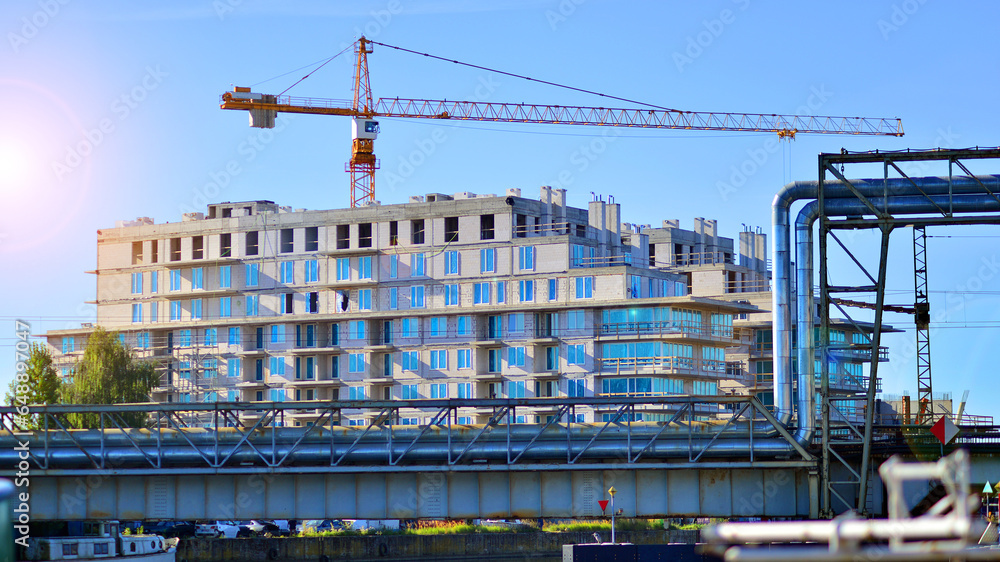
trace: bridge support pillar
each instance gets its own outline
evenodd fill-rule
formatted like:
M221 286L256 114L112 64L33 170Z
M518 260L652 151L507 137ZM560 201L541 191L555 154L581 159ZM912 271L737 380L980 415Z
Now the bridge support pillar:
M809 518L814 520L819 518L819 476L817 470L808 470L808 476L809 502Z

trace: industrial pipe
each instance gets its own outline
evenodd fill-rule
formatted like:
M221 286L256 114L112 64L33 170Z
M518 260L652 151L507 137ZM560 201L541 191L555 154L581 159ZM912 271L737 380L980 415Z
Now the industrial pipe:
M791 280L792 273L790 208L795 201L818 198L818 181L788 183L776 194L772 204L772 251L774 272L772 340L774 363L775 417L787 425L792 415L791 332L797 328L800 347L799 352L798 398L796 408L799 426L795 437L802 445L810 442L815 428L815 392L801 392L806 388L813 389L815 383L814 364L812 274L812 222L795 231L800 238L797 242L797 291L793 291ZM933 200L944 209L952 205L956 212L973 212L987 209L983 205L998 203L993 195L985 192L983 186L995 193L1000 191L1000 175L986 175L975 177L931 177L851 180L853 188L882 207L885 195L889 195L890 212L898 214L937 213L938 209L925 198L924 194L938 197ZM824 199L827 214L837 216L870 214L870 210L859 201L849 187L838 180L824 182ZM801 295L797 302L798 325L793 329L791 307L796 292ZM973 197L962 202L968 206L959 208L959 194ZM898 197L912 197L912 201L905 203L898 201ZM815 204L812 213L819 211Z

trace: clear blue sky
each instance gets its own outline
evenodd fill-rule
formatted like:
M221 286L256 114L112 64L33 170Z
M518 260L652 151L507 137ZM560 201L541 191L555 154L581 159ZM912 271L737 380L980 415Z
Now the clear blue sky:
M735 236L743 224L769 229L772 194L790 179L816 179L816 154L823 151L1000 145L996 93L1000 87L995 30L1000 4L911 0L823 3L717 0L696 3L577 0L286 2L239 0L148 2L57 0L6 0L0 8L0 96L4 110L0 136L0 189L5 217L0 224L0 317L7 333L0 333L0 384L6 385L13 372L14 318L27 319L37 334L91 320L95 286L96 231L139 216L175 222L185 210L204 210L206 201L268 199L297 208L338 208L348 206L349 120L337 117L279 116L279 130L263 134L248 127L246 114L219 110L219 95L235 84L278 93L307 72L299 68L332 56L362 33L378 41L583 88L679 109L903 118L905 138L801 136L793 143L772 146L770 134L596 130L572 127L385 121L375 150L383 162L376 189L382 203L401 203L413 194L466 191L496 193L517 186L532 198L543 183L568 188L570 204L584 206L592 191L620 201L625 222L656 224L677 217L687 229L695 216L718 218L723 235ZM948 312L933 334L935 390L972 392L971 413L997 414L992 341L999 335L1000 269L995 229L937 230L929 243L932 313ZM605 100L376 47L370 63L374 95L610 106ZM351 95L351 58L342 56L290 91L295 95L346 99ZM910 331L889 339L894 359L884 371L886 392L916 390ZM896 233L889 287L894 304L912 303L912 257L909 231ZM861 233L856 240L863 254L875 257L876 237ZM910 318L888 315L889 322L911 329ZM938 174L944 170L927 168L914 174ZM975 171L1000 172L999 164Z

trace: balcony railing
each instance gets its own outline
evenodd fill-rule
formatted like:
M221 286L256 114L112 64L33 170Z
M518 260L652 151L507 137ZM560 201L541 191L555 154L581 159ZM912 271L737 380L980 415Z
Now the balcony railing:
M767 357L773 355L773 342L753 342L749 348L749 353L752 358Z
M501 340L504 336L504 332L500 326L481 326L477 332L479 340Z
M870 346L862 345L855 345L844 347L835 347L831 346L829 350L830 354L842 359L848 359L858 361L868 361L871 357ZM769 357L773 355L773 342L755 342L749 345L749 353L752 358ZM889 354L887 346L880 346L879 351L879 361L884 362L889 361Z
M856 344L838 348L837 344L833 344L829 349L830 354L842 358L862 361L871 360L871 346L864 344ZM879 362L885 362L889 361L889 352L887 346L880 346L878 356Z
M757 373L752 375L753 377L753 384L755 388L773 388L773 373Z
M908 417L905 413L890 412L877 415L875 420L876 424L892 425L896 424L922 426L928 426L933 422L928 418L927 414L920 414L911 412ZM947 414L957 426L994 426L994 420L993 416L987 415L974 415L963 413L960 417L949 414ZM933 416L935 422L944 413L936 410Z
M577 225L567 222L556 222L552 223L529 225L518 225L514 226L513 231L514 237L523 238L533 236L558 235L577 234ZM587 226L588 234L592 234L594 232L591 227Z
M680 335L727 342L735 340L736 343L748 343L750 336L739 331L735 331L731 326L717 326L667 321L649 321L642 322L605 323L601 325L599 336L619 337L636 336Z
M836 373L831 376L829 385L831 389L842 391L846 390L859 392L868 390L869 377L853 375L845 373ZM755 387L760 388L772 388L774 375L770 372L753 374ZM820 374L817 371L815 384L817 389L821 386ZM881 392L881 378L877 382L876 392Z
M651 356L648 357L606 358L597 360L601 374L630 374L647 373L651 371L667 371L675 373L691 374L706 373L716 373L722 377L726 372L726 366L725 362L673 356Z

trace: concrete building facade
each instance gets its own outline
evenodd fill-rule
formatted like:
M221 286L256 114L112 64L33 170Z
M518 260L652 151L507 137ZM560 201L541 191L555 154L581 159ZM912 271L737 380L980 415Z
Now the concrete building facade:
M770 289L770 263L768 257L767 235L759 228L744 227L736 247L732 238L718 237L716 221L695 217L692 230L683 230L678 220L664 220L662 228L644 230L649 236L650 254L657 265L686 276L691 295L727 300L756 307L757 311L736 314L733 325L743 340L740 344L727 349L727 360L733 380L724 387L727 392L738 394L754 394L767 406L773 405L772 293ZM827 358L832 421L857 423L863 420L871 355L869 337L874 327L871 323L831 318L831 350ZM817 379L816 392L820 387L821 357L817 351L814 367ZM814 312L816 341L819 341L819 316ZM884 346L880 351L880 361L888 361L888 351ZM885 325L882 333L897 332L891 326ZM791 304L793 317L798 315L794 300ZM793 368L797 370L793 354ZM817 416L820 402L817 398Z
M766 260L754 240L737 255L731 240L716 237L714 221L705 221L696 241L678 229L650 229L621 223L620 205L594 199L586 209L567 206L564 191L543 187L538 201L522 197L518 189L501 196L466 194L413 196L407 204L316 211L294 210L263 201L212 204L206 213L187 213L181 222L156 224L146 217L97 232L97 324L115 332L143 358L154 361L162 376L152 398L165 402L282 401L621 395L716 395L735 379L750 379L726 366L726 350L749 346L749 333L734 328L734 316L758 310L721 292L715 298L690 294L690 289L712 281L696 270L711 263L673 263L679 254L713 254L726 270L725 282L746 290L767 276ZM84 349L91 326L46 333L57 366L66 377ZM543 422L555 411L534 407L512 422ZM609 412L578 409L575 421L602 421ZM315 422L316 413L305 408L285 423L303 425ZM483 423L491 412L466 411L456 423ZM360 410L343 424L366 425L371 416ZM418 409L398 423L427 423ZM644 411L644 420L663 419L666 409ZM707 408L698 414L707 417L725 413Z

